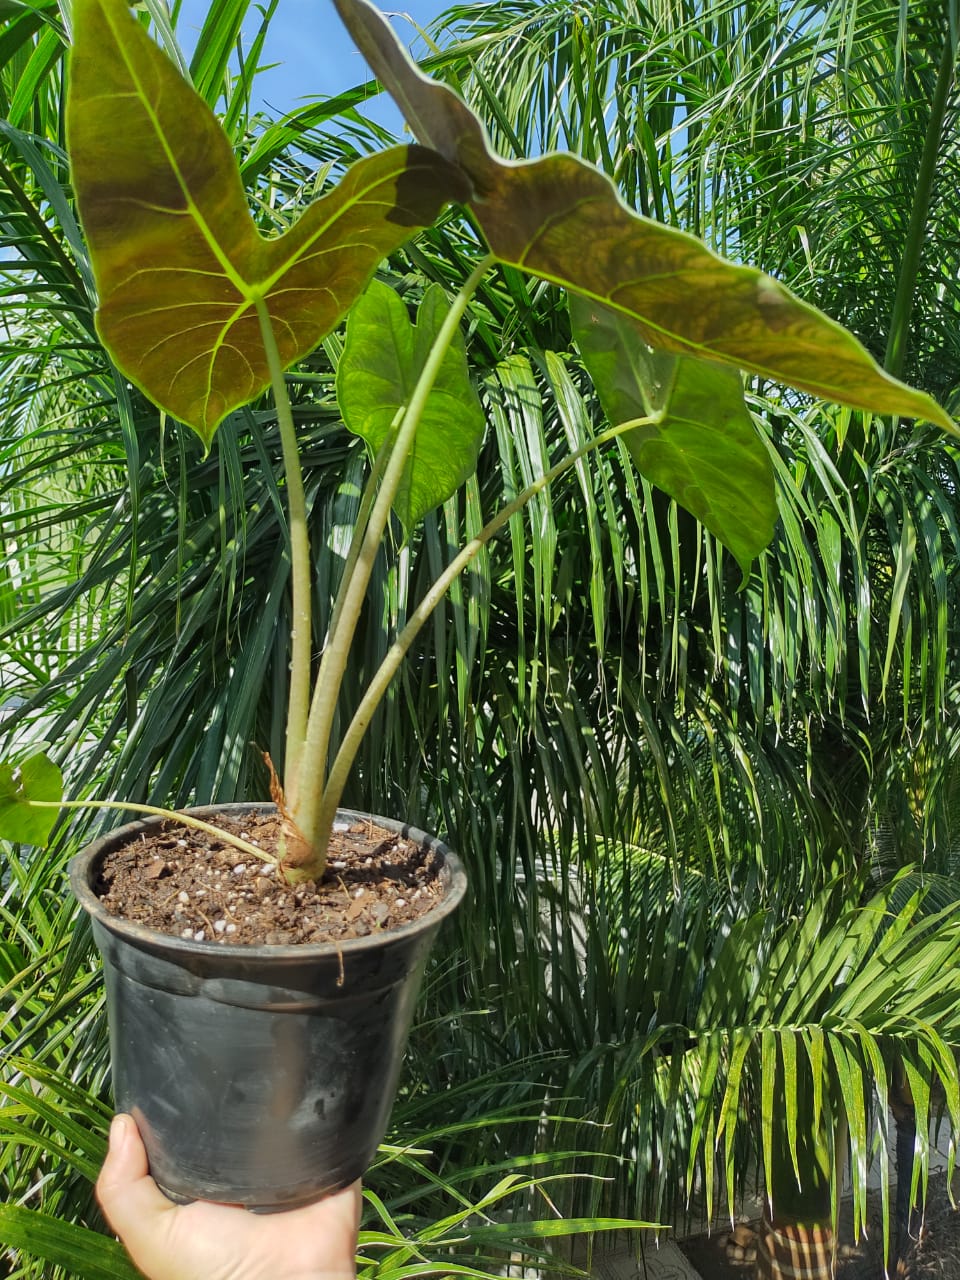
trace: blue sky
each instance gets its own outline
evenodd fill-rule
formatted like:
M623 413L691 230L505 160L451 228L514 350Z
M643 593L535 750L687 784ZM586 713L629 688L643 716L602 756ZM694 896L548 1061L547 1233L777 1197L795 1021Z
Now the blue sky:
M275 112L282 113L295 107L300 98L333 95L362 81L367 75L365 64L342 24L330 0L280 0L270 31L264 53L264 62L279 64L259 77L261 100ZM447 0L406 0L401 9L382 3L381 8L390 15L394 28L408 47L417 40L416 24L424 27L447 7ZM208 8L209 0L183 0L177 28L182 43L190 50ZM399 117L388 107L370 113L394 129L398 127ZM254 8L243 32L247 41L255 34L259 14Z

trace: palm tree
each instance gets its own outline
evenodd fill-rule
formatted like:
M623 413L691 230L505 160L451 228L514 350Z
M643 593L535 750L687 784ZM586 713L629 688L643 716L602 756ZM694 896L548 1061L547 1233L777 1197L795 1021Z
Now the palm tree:
M12 741L52 740L79 791L95 785L139 796L228 798L261 785L257 744L278 752L274 707L283 701L288 614L279 458L264 410L239 415L228 444L209 461L172 433L112 369L93 333L92 293L83 246L73 221L60 126L62 29L55 11L16 16L4 29L6 107L0 217L10 251L0 381L4 409L2 512L10 575L4 596L4 731ZM104 1237L89 1187L104 1150L106 1048L88 932L62 897L63 861L80 834L71 828L49 858L12 854L0 879L0 1019L3 1053L0 1241L16 1250L18 1275L132 1275L118 1250ZM531 1203L573 1156L524 1158L505 1135L530 1129L529 1084L521 1066L445 1092L445 1115L402 1098L395 1117L401 1140L372 1172L372 1227L360 1237L368 1275L405 1275L458 1258L472 1275L514 1253L538 1257L537 1238L567 1231L565 1224L529 1222ZM191 75L223 115L243 154L252 200L266 226L282 222L316 180L313 163L335 169L378 142L377 130L348 114L332 134L320 108L278 125L247 118L245 101L258 47L234 80L226 66L244 7L236 6L225 31L219 10L202 30ZM437 720L446 728L451 701L470 719L468 661L484 624L482 612L462 594L436 633L436 656L412 669L383 715L361 773L361 790L387 808L396 794L424 809L434 803L417 736ZM290 379L305 444L320 579L328 597L363 462L333 409L332 384L340 343L334 339ZM358 671L379 660L391 624L466 514L454 508L430 523L413 555L384 557L372 588L366 649L354 657ZM405 258L393 267L395 282L413 297L431 271L441 278L457 273L467 249L450 236L417 248L419 271ZM429 1148L464 1144L472 1134L474 1159L438 1172ZM499 355L491 329L512 303L501 285L486 297L487 348ZM28 115L16 108L26 76L34 90ZM161 31L165 11L152 7ZM477 504L481 480L467 496Z
M822 1066L831 1116L848 1114L899 1045L903 1062L942 1063L956 1031L947 994L929 1013L932 1038L920 1044L906 1021L919 975L952 945L946 922L920 923L919 904L884 904L861 918L872 778L931 722L956 682L951 612L957 539L955 453L899 424L868 423L754 386L751 401L777 470L783 525L742 593L732 563L695 523L610 458L570 482L579 506L544 501L514 521L408 665L367 742L351 800L445 827L474 868L475 900L435 972L413 1061L425 1084L477 1123L443 1137L445 1168L469 1169L535 1151L554 1112L605 1119L609 1129L578 1128L576 1148L619 1158L607 1205L581 1190L589 1209L646 1214L699 1174L709 1184L713 1145L722 1135L724 1178L774 1150L763 1101L787 1084L788 1062L816 1057L817 1026L838 1036ZM274 707L284 705L287 610L277 451L265 409L239 415L209 461L172 433L111 369L93 335L85 253L72 223L59 128L61 30L51 10L11 19L0 77L6 96L0 222L20 258L5 297L19 318L1 352L7 524L20 539L47 512L42 477L60 457L70 502L49 528L58 555L17 567L37 596L3 633L23 659L4 680L18 704L8 728L61 743L77 790L98 784L136 799L231 799L259 786L257 744L280 758ZM909 279L924 342L898 348L908 373L945 395L956 385L948 252L907 259L916 237L872 191L914 189L909 160L939 143L934 174L950 174L950 95L914 51L945 7L849 4L633 3L506 0L449 12L434 63L478 104L503 151L534 151L560 141L608 167L635 206L772 269L852 323L880 356L892 332L913 332L889 277ZM362 674L450 544L540 461L590 433L600 413L588 377L569 355L568 313L558 293L505 271L484 286L472 315L471 355L491 426L475 483L427 524L419 541L384 558L371 588ZM230 77L231 36L212 15L191 70L243 151L251 198L266 226L282 225L317 165L337 167L378 140L353 110L361 92L275 126L248 118L245 95L260 49ZM336 336L289 378L304 439L322 608L326 608L362 460L332 405ZM830 973L798 910L813 903L828 940L858 920L864 943L846 954L853 980L892 955L886 937L915 926L889 970L899 981L855 1038L839 990L793 1010L773 984L797 981L782 948ZM64 1045L91 1124L101 1123L102 1043L91 1029L89 952L63 925L66 967L53 1043ZM29 940L13 961L13 1044L32 1046L50 1025L32 1004L53 870L30 867L7 886L10 926ZM13 1195L91 1223L86 1177L100 1150L94 1142L63 1185L47 1165L64 1116L57 1114L8 1176ZM429 280L460 281L477 251L468 229L424 235L391 265L392 279L412 301ZM705 999L712 974L750 973L762 942L756 986ZM29 1052L10 1085L23 1108L42 1082ZM928 190L927 225L949 225L944 178ZM53 419L36 417L37 384L62 397ZM855 1174L863 1173L861 1130L851 1125ZM62 545L76 546L76 571L62 573ZM786 1147L801 1145L801 1123L787 1127Z
M704 235L724 251L760 263L851 325L885 364L951 401L957 386L955 216L957 8L940 0L915 5L697 2L566 4L499 3L451 9L440 25L444 72L486 116L500 148L523 155L561 143L606 166L636 208ZM636 697L649 773L664 796L663 847L677 853L677 792L698 792L696 758L711 753L718 806L697 802L700 836L741 902L759 894L785 915L822 879L823 868L855 870L870 854L867 815L881 802L873 779L888 779L906 753L929 752L928 780L943 779L948 745L940 726L957 682L953 640L957 546L956 457L900 423L870 423L781 400L757 386L759 412L767 422L791 423L776 445L783 527L744 597L734 598L695 532L669 537L652 613L641 620L645 657L660 651L660 698ZM804 821L810 839L778 847L769 819L776 792L765 787L785 755L793 787L784 827ZM937 808L937 784L922 794L929 811ZM687 830L685 854L704 844ZM723 792L726 770L742 783Z
M16 14L5 27L0 78L7 110L0 175L0 225L12 258L5 276L5 329L0 359L3 430L2 513L10 576L4 596L4 732L7 743L52 742L78 794L96 788L138 798L225 799L263 789L261 746L281 758L275 708L284 702L289 621L279 455L265 408L242 413L213 459L174 434L112 368L94 334L92 287L83 244L73 218L61 127L63 29L56 10ZM103 1152L107 1058L89 935L62 896L63 863L85 828L70 823L49 857L12 854L0 879L4 941L0 961L4 1209L0 1229L22 1275L124 1274L124 1261L102 1236L89 1185ZM383 1225L361 1243L397 1247L367 1269L388 1276L451 1254L481 1266L485 1250L532 1249L525 1237L562 1234L563 1223L531 1224L520 1210L508 1230L485 1217L512 1192L530 1204L549 1169L541 1154L521 1155L540 1118L524 1065L498 1066L444 1092L445 1116L402 1100L395 1119L405 1140L371 1176L384 1199L371 1202ZM497 816L496 776L486 782L490 749L477 725L471 655L491 632L522 615L514 547L489 566L498 605L461 592L381 714L360 768L355 796L371 808L392 809L398 796L411 817L440 810L462 759L481 799L475 842L482 845ZM248 117L245 104L259 46L234 78L227 73L232 37L217 11L202 32L190 73L212 103L217 101L244 162L252 204L267 228L289 220L302 192L316 190L315 164L328 175L379 141L377 131L349 112L333 131L321 107L275 125ZM328 608L363 459L335 413L332 386L341 341L335 336L289 379L304 443L322 609ZM428 522L419 543L384 556L372 583L365 646L353 656L358 673L377 663L399 617L449 543L501 489L499 451L493 438L483 468L465 498ZM426 239L389 267L396 285L413 300L429 278L456 279L477 247L465 231ZM495 281L480 297L476 318L478 377L493 373L503 353L499 331L514 306L516 281ZM479 876L476 918L512 915L512 883L501 884L497 859L486 882ZM558 794L582 767L573 741L539 773ZM459 1151L459 1164L439 1174L421 1150L437 1144ZM461 999L462 978L439 963L433 986ZM420 1055L429 1080L448 1085L445 1056ZM531 436L512 464L532 467L541 442ZM472 951L485 956L487 939L465 930ZM456 1041L449 1026L433 1028L446 1050ZM169 31L164 9L152 6L159 31ZM549 1167L567 1168L577 1153L569 1152ZM439 746L423 747L434 724Z

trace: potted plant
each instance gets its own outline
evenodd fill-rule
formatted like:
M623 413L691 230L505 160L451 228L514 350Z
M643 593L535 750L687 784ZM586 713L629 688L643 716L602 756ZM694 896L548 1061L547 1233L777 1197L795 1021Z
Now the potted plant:
M770 458L744 403L740 368L865 409L953 424L932 400L882 373L852 336L760 272L723 261L692 237L634 214L599 171L569 154L508 163L492 155L479 121L452 92L419 73L382 17L366 0L334 0L376 76L394 95L419 141L360 159L281 236L263 238L251 215L231 148L213 115L121 0L75 0L67 138L76 197L99 294L98 331L116 366L149 398L211 446L217 429L235 409L270 392L282 443L294 613L285 751L279 772L270 764L272 802L153 816L95 843L73 863L72 881L105 956L117 1104L138 1116L157 1181L173 1196L203 1196L264 1207L303 1203L360 1175L382 1136L429 938L465 891L462 871L449 850L399 822L342 812L340 798L363 733L414 639L455 578L523 505L591 452L619 441L643 474L689 509L731 552L744 570L772 535L777 509ZM483 434L484 416L468 374L461 325L477 283L500 262L568 289L572 332L610 424L583 448L553 465L495 514L459 552L411 613L345 729L334 742L339 689L375 557L395 518L407 533L472 474ZM284 372L346 317L346 340L337 372L338 403L346 426L364 439L372 463L328 627L313 634L307 509ZM437 286L426 291L414 325L398 295L374 278L380 262L450 206L466 210L489 248L451 303ZM59 771L45 755L0 766L0 835L43 845L61 808L92 803L63 801ZM386 882L382 899L371 890L376 874Z

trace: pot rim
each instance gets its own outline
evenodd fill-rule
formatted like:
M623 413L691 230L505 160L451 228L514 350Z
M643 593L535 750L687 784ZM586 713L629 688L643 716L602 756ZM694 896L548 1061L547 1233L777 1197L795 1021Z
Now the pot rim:
M252 945L239 943L197 942L132 922L108 912L90 886L90 873L97 860L113 848L123 844L145 828L169 821L165 816L154 815L128 823L94 840L69 861L68 868L71 889L83 910L110 932L130 942L158 947L183 955L191 954L228 959L253 959L264 958L308 960L333 955L346 955L382 946L435 927L455 911L466 893L467 877L460 858L436 837L406 823L362 811L344 808L337 811L337 817L370 821L440 853L444 859L439 873L449 870L444 896L431 910L417 920L364 936L338 942ZM242 811L274 811L277 807L269 802L241 801L184 808L178 811L206 819L219 813Z

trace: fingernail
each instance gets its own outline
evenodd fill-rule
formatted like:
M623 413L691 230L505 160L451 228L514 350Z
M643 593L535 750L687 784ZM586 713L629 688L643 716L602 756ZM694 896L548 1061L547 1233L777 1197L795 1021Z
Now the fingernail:
M111 1149L120 1150L124 1143L129 1131L128 1126L128 1117L124 1114L117 1114L112 1119L109 1132L109 1142Z

